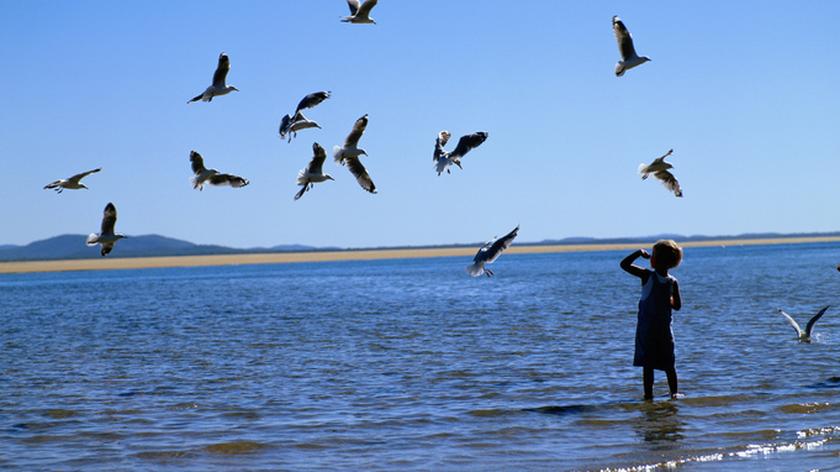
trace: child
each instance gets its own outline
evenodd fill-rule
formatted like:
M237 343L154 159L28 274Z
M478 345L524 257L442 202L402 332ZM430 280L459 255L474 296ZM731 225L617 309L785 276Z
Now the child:
M641 279L642 292L639 304L638 318L635 339L634 366L643 367L644 399L649 400L653 398L654 369L665 370L672 399L679 398L677 374L675 368L674 341L671 325L672 317L672 310L681 310L681 300L678 281L667 272L680 264L682 257L682 250L673 240L660 240L653 247L652 257L643 249L639 249L622 260L620 268ZM640 256L650 260L650 265L655 270L647 270L632 263Z

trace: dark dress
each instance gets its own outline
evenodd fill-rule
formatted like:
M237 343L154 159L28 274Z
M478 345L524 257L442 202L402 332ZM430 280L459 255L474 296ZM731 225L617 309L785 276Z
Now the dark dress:
M675 365L674 340L671 324L672 319L671 296L675 279L671 276L663 277L652 270L648 270L647 280L642 288L642 295L640 299L635 340L634 366L647 367L660 370L672 369Z

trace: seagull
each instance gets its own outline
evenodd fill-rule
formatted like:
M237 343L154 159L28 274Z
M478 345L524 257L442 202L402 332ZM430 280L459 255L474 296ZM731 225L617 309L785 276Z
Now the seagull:
M351 16L345 17L340 21L356 24L376 24L375 20L370 17L370 12L376 5L378 0L365 0L361 7L359 0L347 0Z
M825 306L815 315L808 321L804 333L801 329L799 325L791 316L781 309L778 310L780 314L784 316L796 332L798 337L801 342L811 342L811 334L815 324L831 306Z
M323 174L323 165L326 159L326 150L316 142L312 145L313 151L313 157L307 167L298 173L297 184L303 186L298 193L294 196L294 200L298 200L309 190L317 183L324 182L328 180L335 180L328 174Z
M649 165L644 163L640 164L639 169L639 173L642 179L643 180L647 179L651 173L656 173L656 172L673 168L671 164L665 161L666 158L673 154L673 149L670 149L667 153L660 157L656 159Z
M53 189L60 194L65 189L89 189L85 185L81 183L81 179L91 174L101 171L101 168L98 168L74 175L66 179L60 179L46 185L43 189Z
M297 132L304 129L313 128L321 129L321 126L317 122L310 120L304 116L301 112L297 112L293 118L290 118L288 114L283 117L279 129L280 137L285 138L288 134L288 142L291 142L292 138L296 136Z
M639 57L635 50L632 37L622 21L618 16L613 16L612 21L613 28L620 52L621 56L621 60L616 64L615 73L617 77L622 76L626 71L652 60L645 56Z
M366 150L358 148L358 143L364 132L368 123L368 115L366 114L358 119L357 119L350 134L346 138L345 143L343 147L337 146L333 148L335 161L339 163L344 163L345 160L349 158L358 158L358 156L363 155L367 156Z
M320 91L306 95L299 103L296 108L295 113L296 114L302 110L315 107L327 99L331 96L331 91Z
M215 97L225 95L233 91L240 91L232 85L226 85L226 77L230 69L230 62L227 55L223 52L219 55L218 64L213 76L212 84L201 94L193 98L187 102L187 104L198 101L210 102Z
M670 191L674 193L676 197L682 197L683 195L681 188L678 181L672 173L667 170L674 167L664 160L674 152L671 148L666 154L656 159L650 165L640 164L639 170L642 180L647 179L651 173L657 179L661 181Z
M485 268L485 264L493 263L500 255L503 251L509 247L518 234L519 226L518 226L505 236L490 241L480 248L473 260L473 263L467 267L467 272L473 277L478 277L482 275L493 276L494 272L489 269Z
M473 149L481 145L488 138L488 133L482 131L463 136L460 139L455 149L451 153L446 153L443 149L452 134L445 130L439 133L436 143L435 151L433 156L436 163L436 169L439 176L444 171L450 173L449 168L453 163L462 169L460 161L465 155Z
M190 154L191 167L195 175L193 182L194 189L203 190L203 185L209 181L210 184L218 186L225 185L230 185L231 187L238 188L246 186L250 183L248 180L236 175L220 173L215 169L207 169L204 165L202 156L197 152L193 150Z
M117 212L114 204L109 202L105 207L101 227L101 232L98 234L93 233L88 236L86 242L87 246L101 245L100 256L105 256L110 253L117 241L127 236L113 232L117 218Z

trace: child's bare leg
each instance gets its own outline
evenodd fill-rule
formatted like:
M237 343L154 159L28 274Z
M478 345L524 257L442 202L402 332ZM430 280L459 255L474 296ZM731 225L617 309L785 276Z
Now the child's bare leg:
M676 371L675 367L671 367L666 370L666 372L670 393L672 397L676 396L678 393L678 380Z
M643 375L644 397L645 400L653 400L653 393L654 373L653 368L645 366L643 369Z

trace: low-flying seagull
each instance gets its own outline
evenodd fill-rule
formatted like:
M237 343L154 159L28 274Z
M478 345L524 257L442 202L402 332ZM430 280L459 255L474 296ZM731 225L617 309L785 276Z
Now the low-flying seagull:
M784 311L780 309L778 310L780 314L784 316L795 331L799 340L802 342L811 342L811 335L815 324L831 306L825 306L815 315L808 321L804 333L798 323L788 314Z
M223 52L219 55L218 64L213 76L212 84L201 94L191 99L187 103L195 102L200 100L206 102L210 102L215 97L225 95L233 91L240 91L232 85L226 85L226 78L230 68L230 61L228 56Z
M220 173L215 169L207 169L204 165L202 156L194 150L190 152L190 159L192 170L195 175L193 179L193 183L194 189L203 190L203 184L208 183L218 186L227 185L236 188L243 187L249 184L248 180L232 174Z
M357 24L376 24L375 20L370 17L370 12L376 5L378 0L366 0L360 5L359 0L347 0L351 16L345 17L340 21Z
M306 95L299 103L295 111L295 114L305 109L312 108L318 105L332 96L330 91L320 91Z
M451 136L449 132L445 130L440 132L436 141L435 151L433 157L435 161L436 170L439 176L445 171L450 174L449 167L454 164L461 168L461 159L469 152L473 149L481 145L488 137L488 133L482 131L463 136L459 140L454 151L446 153L443 149Z
M347 137L343 146L335 146L333 147L335 161L343 164L346 159L351 158L357 158L361 155L368 155L364 149L358 148L358 143L365 131L368 121L368 115L366 114L357 119L350 134Z
M298 173L297 184L303 186L294 197L294 200L298 200L309 190L317 183L324 182L328 180L335 180L328 174L323 174L323 165L327 157L325 149L316 142L313 145L313 156L307 167Z
M617 16L613 16L612 21L613 30L617 41L621 56L621 60L616 64L615 73L617 77L622 76L626 71L631 69L651 60L651 59L645 56L639 57L636 52L631 35L620 18Z
M125 235L114 232L115 225L117 218L117 212L114 204L109 202L105 207L101 224L101 231L99 234L93 233L88 236L86 242L87 246L94 246L98 244L102 247L100 251L101 256L105 256L110 253L117 241L126 237Z
M43 189L54 189L57 193L61 193L65 189L69 189L73 190L78 189L89 189L85 185L81 183L81 179L91 174L101 171L101 168L98 168L74 175L66 179L60 179L46 185Z
M664 155L656 159L651 163L646 165L644 163L639 166L639 170L642 180L647 179L651 174L657 179L661 181L670 191L674 193L676 197L682 197L683 194L678 181L675 177L668 169L674 168L671 164L664 160L673 153L673 148Z
M493 263L500 255L504 250L510 247L513 241L518 236L519 225L510 232L501 238L497 238L488 242L482 247L479 250L475 256L472 264L467 267L467 271L471 277L478 277L482 275L493 276L494 272L487 268L485 268L485 264Z
M298 131L310 128L316 128L321 129L321 126L317 122L310 120L304 116L302 112L297 112L293 118L288 114L283 117L279 129L280 137L285 139L288 135L288 142L291 142L292 138L296 136Z

